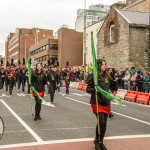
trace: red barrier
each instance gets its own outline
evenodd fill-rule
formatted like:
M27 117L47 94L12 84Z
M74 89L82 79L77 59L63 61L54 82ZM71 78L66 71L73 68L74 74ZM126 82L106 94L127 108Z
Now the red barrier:
M134 102L136 101L137 94L138 92L137 91L133 91L127 90L126 94L125 99L126 100Z
M81 84L80 82L77 88L77 90L82 90L83 86L82 82Z
M137 103L139 103L143 104L148 105L150 100L150 94L148 93L138 92L136 100Z
M83 84L82 91L86 91L87 87L88 84Z

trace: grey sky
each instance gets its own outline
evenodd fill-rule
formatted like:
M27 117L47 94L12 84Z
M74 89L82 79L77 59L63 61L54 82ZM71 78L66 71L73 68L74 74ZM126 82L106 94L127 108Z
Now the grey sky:
M22 27L30 28L37 27L41 28L52 29L56 32L58 28L65 24L69 25L69 28L75 28L75 22L77 11L77 9L82 8L84 8L84 0L3 0L5 1L1 1L0 8L0 54L4 54L4 42L9 33L15 31L16 28L24 28ZM118 0L86 0L87 2L86 8L87 6L87 9L90 4L105 4L110 5L116 2L118 2Z

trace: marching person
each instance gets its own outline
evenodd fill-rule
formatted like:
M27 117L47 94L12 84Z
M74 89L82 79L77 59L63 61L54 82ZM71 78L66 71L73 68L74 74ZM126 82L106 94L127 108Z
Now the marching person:
M50 102L53 106L55 92L56 88L57 78L57 74L55 70L54 72L54 65L51 65L51 71L47 74L47 78L48 82L47 81L48 87L48 91L50 95Z
M10 65L8 61L7 60L6 67L5 73L6 71L5 79L5 83L6 91L8 91L9 81L8 74L10 74Z
M45 74L43 73L42 66L40 63L37 63L35 71L33 75L32 74L31 82L36 91L37 91L42 98L44 97L44 88L47 82L47 79ZM35 107L35 116L34 121L41 120L40 111L41 113L41 101L35 93L33 93L33 95L35 99L36 102Z
M25 63L25 59L23 57L22 71L21 69L22 79L22 90L24 93L25 89L26 79L26 75L27 71Z
M10 72L8 75L9 83L9 90L10 96L12 93L14 84L16 80L16 74L13 62L15 60L11 59L11 63Z
M90 93L91 93L91 99L90 101L93 112L96 116L97 117L99 117L99 122L98 122L100 126L100 136L99 133L99 127L97 124L96 129L96 136L94 141L95 147L96 150L107 150L107 149L103 143L106 130L107 122L108 115L110 114L110 100L109 100L105 97L99 93L96 93L95 88L94 82L93 75L90 75L88 80L87 83L88 83L87 92ZM111 87L110 86L110 81L109 76L106 72L106 61L104 60L98 60L98 85L95 86L99 86L104 90L108 92ZM96 100L96 96L98 99L98 113L97 115L97 109ZM98 114L99 116L97 116Z
M66 71L65 79L66 89L66 94L69 94L69 90L70 80L70 75L69 71Z
M21 69L22 71L21 64L20 60L18 60L18 67L16 71L17 80L18 84L18 88L19 90L22 82L22 73Z

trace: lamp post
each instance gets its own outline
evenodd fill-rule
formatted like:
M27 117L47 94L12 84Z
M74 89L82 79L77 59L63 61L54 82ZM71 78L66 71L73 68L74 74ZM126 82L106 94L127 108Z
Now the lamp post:
M84 39L83 37L84 42L83 55L83 65L87 64L86 63L86 0L84 0Z

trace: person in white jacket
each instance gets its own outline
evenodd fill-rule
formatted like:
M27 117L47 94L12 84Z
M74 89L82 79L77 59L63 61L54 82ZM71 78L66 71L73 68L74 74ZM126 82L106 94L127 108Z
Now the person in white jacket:
M125 77L121 79L124 81L124 89L129 90L130 88L130 81L131 75L129 71L127 70L125 73Z

